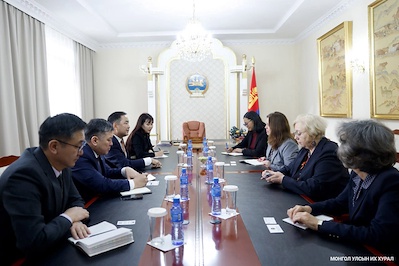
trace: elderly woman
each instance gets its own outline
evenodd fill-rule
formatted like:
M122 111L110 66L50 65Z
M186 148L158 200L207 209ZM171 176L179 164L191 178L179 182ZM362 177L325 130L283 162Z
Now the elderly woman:
M289 165L296 157L298 153L298 145L293 139L291 135L290 126L288 121L285 115L279 112L273 112L268 115L266 119L266 132L268 136L268 144L266 152L266 156L258 159L263 162L266 167L274 171L282 171L287 170Z
M399 254L399 246L397 242L399 238L399 173L393 166L396 160L396 153L394 135L390 129L378 122L370 120L354 121L342 124L339 129L338 134L341 144L338 150L338 156L345 166L353 170L350 176L350 180L343 192L335 198L305 206L295 206L287 211L288 216L295 222L303 223L312 229L346 241L354 241L372 246L389 255L395 255L397 261ZM347 224L339 223L332 221L320 221L313 216L321 213L333 215L337 215L349 213L349 220Z
M267 143L267 137L265 129L265 124L257 113L253 111L249 111L243 116L244 126L248 127L248 132L244 139L238 144L226 150L229 152L234 152L243 153L244 156L256 157L260 157L265 155Z
M315 115L307 114L305 115L299 115L294 122L295 134L295 139L302 148L295 159L286 170L279 172L268 170L264 171L262 178L271 183L281 184L286 189L299 194L303 194L315 201L323 200L335 197L345 188L349 178L349 174L336 155L338 145L325 137L326 122L320 117Z

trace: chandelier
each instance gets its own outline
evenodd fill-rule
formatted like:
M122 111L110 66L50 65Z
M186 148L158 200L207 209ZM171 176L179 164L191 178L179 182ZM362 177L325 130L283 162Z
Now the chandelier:
M197 62L201 61L206 58L211 54L211 43L212 45L211 37L203 28L200 23L195 17L195 4L193 0L193 18L189 22L185 29L177 36L176 45L181 59L193 62Z

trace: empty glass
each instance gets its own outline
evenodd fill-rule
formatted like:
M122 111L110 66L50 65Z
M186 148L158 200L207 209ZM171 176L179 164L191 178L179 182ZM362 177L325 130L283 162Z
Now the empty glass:
M225 185L223 189L224 192L225 190L226 198L226 214L230 214L231 215L236 214L236 208L237 210L236 201L238 186L234 185Z
M166 216L167 212L168 211L164 208L156 207L148 210L149 221L150 231L150 243L155 246L162 245L164 242L164 227L165 229L164 220L164 216Z
M173 200L173 199L175 195L175 185L177 178L177 176L173 175L169 175L165 176L166 189L165 196L165 200Z

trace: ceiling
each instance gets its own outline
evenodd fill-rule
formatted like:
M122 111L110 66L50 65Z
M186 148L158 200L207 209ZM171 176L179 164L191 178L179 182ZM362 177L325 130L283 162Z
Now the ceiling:
M193 2L189 0L5 0L49 25L70 36L77 36L73 39L81 39L92 46L98 47L118 44L158 42L171 42L175 40L176 36L186 25L193 15ZM222 41L266 41L296 41L345 7L353 0L231 0L195 0L195 15L202 25L214 37ZM23 2L23 8L16 6Z

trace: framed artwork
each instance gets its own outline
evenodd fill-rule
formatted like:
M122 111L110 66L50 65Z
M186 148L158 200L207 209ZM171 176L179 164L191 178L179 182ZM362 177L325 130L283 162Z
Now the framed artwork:
M322 36L317 39L319 62L319 93L320 115L326 117L352 117L352 74L349 62L349 54L352 44L352 21L347 21L342 23Z
M370 60L370 76L371 98L371 117L383 119L399 119L399 38L399 0L380 0L373 3L368 6L369 14Z

